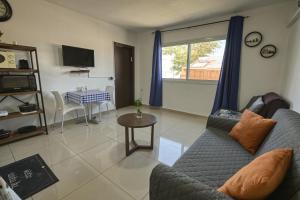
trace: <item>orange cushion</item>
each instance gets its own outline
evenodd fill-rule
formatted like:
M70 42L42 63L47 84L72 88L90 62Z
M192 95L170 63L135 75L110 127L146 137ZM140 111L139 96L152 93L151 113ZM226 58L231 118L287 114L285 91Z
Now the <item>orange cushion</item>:
M226 181L224 185L217 190L226 194L237 200L261 200L265 198L275 190L279 185L282 181L287 171L290 164L293 152L292 149L286 148L281 149L277 149L266 153L258 157L250 163L241 169L234 175L230 179Z
M236 140L248 151L253 154L256 152L260 145L276 123L277 122L271 119L266 119L259 115L255 113L248 110L245 110L242 115L240 120L233 128L229 134L231 136Z

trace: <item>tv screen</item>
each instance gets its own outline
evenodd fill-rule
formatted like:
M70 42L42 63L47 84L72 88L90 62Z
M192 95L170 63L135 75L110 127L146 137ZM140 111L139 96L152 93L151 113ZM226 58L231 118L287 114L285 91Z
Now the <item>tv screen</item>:
M62 44L63 63L64 66L83 67L94 67L94 50L87 49L69 46L63 45Z

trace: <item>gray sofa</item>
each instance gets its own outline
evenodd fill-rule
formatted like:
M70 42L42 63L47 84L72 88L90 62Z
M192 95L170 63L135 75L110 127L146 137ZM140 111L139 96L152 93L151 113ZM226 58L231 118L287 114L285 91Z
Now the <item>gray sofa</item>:
M150 200L216 200L220 199L225 200L233 199L221 193L217 192L217 188L223 185L225 181L238 171L241 168L260 155L273 149L283 147L290 147L294 149L294 154L292 164L284 180L274 193L269 196L268 200L282 200L299 199L300 183L300 114L290 110L279 109L272 118L279 121L264 141L257 152L254 156L250 154L227 134L238 121L232 120L220 120L213 118L208 119L207 129L175 164L171 167L160 164L153 169L150 179Z

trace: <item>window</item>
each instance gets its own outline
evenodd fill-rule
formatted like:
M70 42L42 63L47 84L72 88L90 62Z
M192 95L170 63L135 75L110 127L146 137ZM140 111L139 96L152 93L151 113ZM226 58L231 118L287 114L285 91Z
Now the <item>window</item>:
M199 80L218 80L220 75L221 66L226 42L226 40L213 40L213 41L183 44L179 45L167 46L163 47L162 52L162 56L163 78L174 79Z

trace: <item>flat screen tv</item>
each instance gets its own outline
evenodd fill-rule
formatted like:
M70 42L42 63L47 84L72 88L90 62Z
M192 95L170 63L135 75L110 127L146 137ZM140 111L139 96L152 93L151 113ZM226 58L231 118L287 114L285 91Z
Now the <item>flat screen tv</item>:
M63 63L64 66L83 67L94 67L94 50L81 48L63 45L62 44Z

